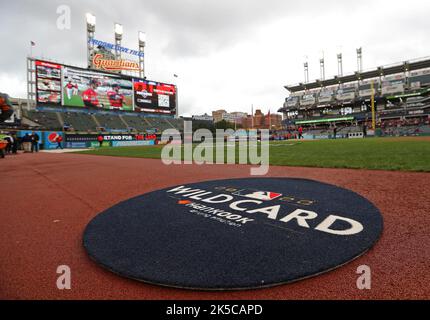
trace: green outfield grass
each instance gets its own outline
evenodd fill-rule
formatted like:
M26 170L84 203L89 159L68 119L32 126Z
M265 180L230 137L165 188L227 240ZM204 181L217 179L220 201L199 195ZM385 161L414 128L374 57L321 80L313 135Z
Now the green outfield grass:
M367 139L349 139L306 141L294 141L270 142L270 165L339 168L370 169L412 171L430 172L430 139L426 138L371 138ZM78 153L87 154L126 157L136 157L160 159L162 146L147 146L145 147L128 147L104 148L80 152ZM238 161L238 147L236 143L236 161Z
M64 105L68 106L83 107L84 107L84 104L81 97L78 95L72 95L70 100L69 98L68 98L66 93L63 93L63 97Z

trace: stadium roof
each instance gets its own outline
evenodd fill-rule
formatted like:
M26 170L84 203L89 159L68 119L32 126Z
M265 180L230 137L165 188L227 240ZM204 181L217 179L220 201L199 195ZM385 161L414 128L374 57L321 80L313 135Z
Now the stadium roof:
M352 74L348 74L340 77L336 76L333 78L325 80L315 80L314 82L306 83L302 83L291 85L284 86L288 91L292 92L296 92L324 87L334 85L341 83L346 83L355 81L368 79L385 75L389 75L403 72L408 71L417 70L425 68L430 67L430 57L425 57L427 58L422 58L393 64L379 67L374 69L369 70L360 72L356 72Z

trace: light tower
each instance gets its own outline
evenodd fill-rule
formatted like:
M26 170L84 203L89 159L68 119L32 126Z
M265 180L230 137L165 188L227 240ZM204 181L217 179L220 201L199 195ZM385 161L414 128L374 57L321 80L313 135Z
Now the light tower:
M343 76L343 68L342 57L342 53L338 53L337 55L338 69L338 76L341 77Z
M320 57L320 79L321 81L325 80L325 66L324 55L321 59Z
M357 70L360 74L361 73L363 69L362 53L362 49L361 47L357 49L356 48L357 56Z
M88 68L92 68L92 61L94 50L94 43L93 43L95 31L96 22L96 18L93 14L89 13L86 14L87 34L87 60Z
M306 85L309 81L309 71L308 62L306 62L308 61L304 62L304 69L305 83Z
M121 50L120 50L123 32L123 27L121 24L117 23L114 24L115 40L115 58L116 60L120 60L121 58Z
M144 61L145 63L144 54L144 50L146 43L146 33L141 31L138 32L139 52L139 74L140 78L145 78L145 68Z

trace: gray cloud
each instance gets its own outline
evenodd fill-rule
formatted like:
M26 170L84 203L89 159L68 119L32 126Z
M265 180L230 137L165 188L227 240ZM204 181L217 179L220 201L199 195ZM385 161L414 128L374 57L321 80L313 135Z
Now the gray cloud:
M146 31L148 36L147 57L147 68L150 77L156 80L171 81L171 73L181 73L179 80L182 112L203 112L219 106L245 108L254 101L275 108L281 105L286 93L282 87L286 83L303 81L302 63L306 54L311 61L311 79L319 77L317 63L321 50L326 50L327 76L335 74L335 53L341 44L345 53L345 71L353 71L355 66L354 49L363 45L365 68L425 55L430 48L427 42L427 32L430 28L430 21L427 16L430 6L426 3L411 0L406 4L386 0L344 1L331 0L321 1L249 0L245 1L223 0L153 0L139 1L59 0L43 1L17 0L13 2L0 2L1 16L0 41L7 49L2 51L2 61L0 67L0 91L10 86L4 79L11 78L13 83L22 83L22 87L16 89L14 94L25 96L25 58L30 51L29 44L32 39L37 43L33 53L66 63L84 66L86 58L85 12L93 12L97 17L97 38L106 41L113 41L113 22L123 23L125 31L123 45L136 48L137 30ZM61 31L56 28L56 7L63 4L70 5L72 12L72 30Z

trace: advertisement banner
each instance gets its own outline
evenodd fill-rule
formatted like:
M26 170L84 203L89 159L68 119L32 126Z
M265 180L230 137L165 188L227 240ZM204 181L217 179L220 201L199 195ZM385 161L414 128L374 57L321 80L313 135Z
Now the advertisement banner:
M314 95L312 94L306 94L301 97L300 104L302 106L307 106L315 104L316 100Z
M336 94L336 99L340 101L353 100L355 97L355 92L348 92L338 91L337 96Z
M61 105L61 65L37 60L35 61L36 71L36 99L38 103L43 104L48 104Z
M360 90L359 93L359 97L369 97L372 95L372 91L376 96L377 91L375 89L371 90L373 89L363 89L365 90Z
M400 84L384 85L382 88L381 93L384 95L389 94L400 93L404 92L404 84L402 83Z
M133 111L133 105L132 100L133 92L132 80L123 79L118 75L108 74L100 72L68 67L63 67L63 79L62 100L64 106L108 109L115 110Z
M92 38L88 40L88 43L94 47L94 51L92 54L91 59L90 68L102 71L107 71L117 73L121 71L126 71L139 72L140 69L137 57L143 57L144 53L140 51L131 49L115 44L107 42ZM116 51L121 52L121 58L116 57L115 53Z
M333 100L334 92L331 90L322 90L319 95L318 100L319 103L324 103L331 102Z
M44 149L55 149L57 146L58 145L57 140L58 137L63 135L63 133L58 131L52 131L50 132L44 132L43 135L43 141Z
M294 96L290 96L287 100L286 102L286 106L289 107L295 107L297 106L299 101L299 97Z
M156 144L154 140L147 140L145 141L112 141L112 146L115 147L136 146L148 146Z
M77 149L83 149L88 148L88 144L85 142L66 142L66 148Z
M175 114L176 112L176 89L175 85L137 79L133 79L135 110L136 111L152 113Z
M88 142L97 141L97 139L100 135L103 137L103 141L130 141L137 140L136 135L132 134L119 134L115 135L109 134L66 134L66 141L69 142Z
M95 148L99 148L100 146L99 142L91 141L93 142L87 143L88 147ZM103 141L102 143L102 147L109 147L111 146L111 142L107 141Z

